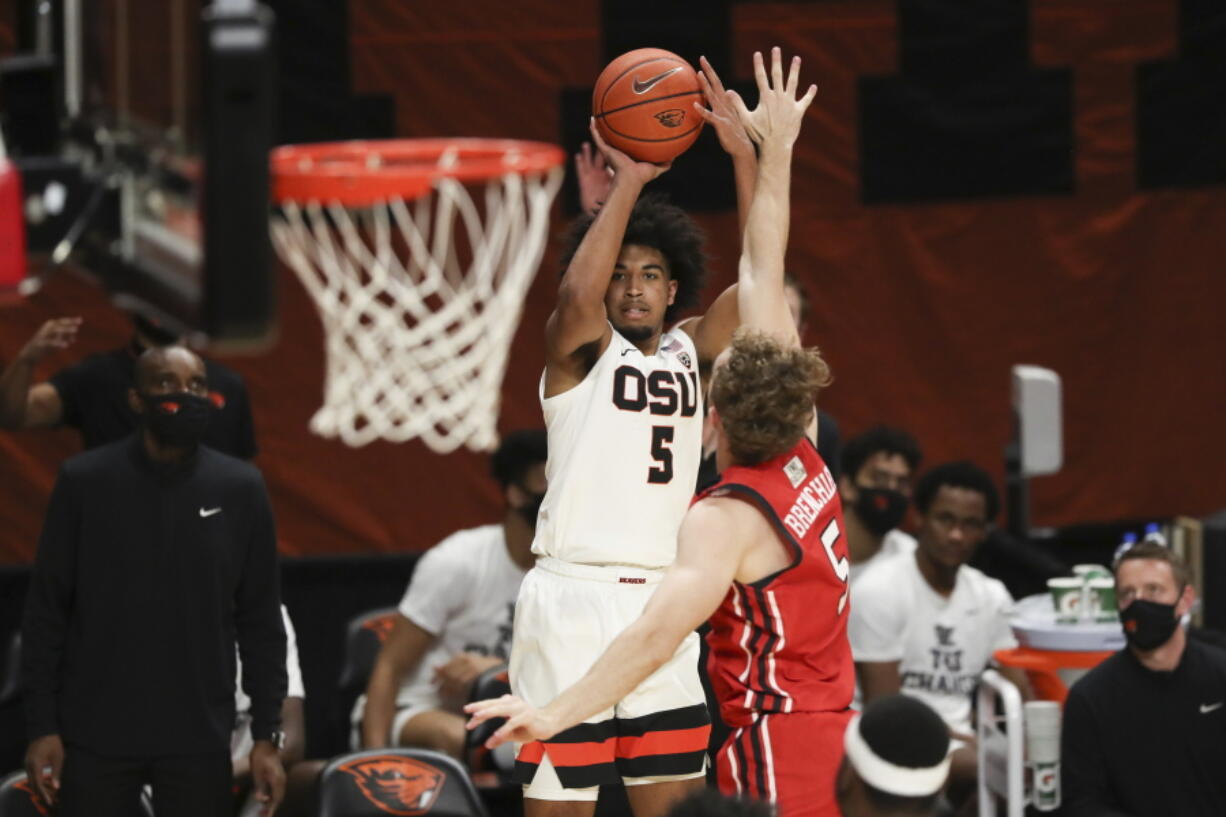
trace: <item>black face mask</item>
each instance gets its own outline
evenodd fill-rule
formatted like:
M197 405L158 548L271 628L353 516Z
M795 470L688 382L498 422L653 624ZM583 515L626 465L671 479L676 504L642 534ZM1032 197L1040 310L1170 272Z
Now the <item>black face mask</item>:
M882 536L899 525L905 516L908 505L908 498L898 490L873 488L857 486L858 495L853 507L858 517L873 535Z
M144 409L142 420L157 441L164 445L177 448L191 448L198 444L206 432L213 405L208 398L186 392L157 395L140 394Z
M1170 639L1179 623L1175 613L1175 605L1137 599L1119 613L1126 639L1129 645L1138 650L1149 651L1161 646Z

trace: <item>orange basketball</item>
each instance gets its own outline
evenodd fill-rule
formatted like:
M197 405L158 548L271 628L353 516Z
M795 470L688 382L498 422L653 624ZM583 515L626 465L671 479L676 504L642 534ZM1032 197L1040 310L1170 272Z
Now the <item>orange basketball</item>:
M688 63L677 55L663 49L645 48L626 53L612 61L597 78L593 94L593 114L601 137L610 145L641 161L662 163L670 161L690 147L701 132L703 120L693 109L693 103L703 98L696 73Z

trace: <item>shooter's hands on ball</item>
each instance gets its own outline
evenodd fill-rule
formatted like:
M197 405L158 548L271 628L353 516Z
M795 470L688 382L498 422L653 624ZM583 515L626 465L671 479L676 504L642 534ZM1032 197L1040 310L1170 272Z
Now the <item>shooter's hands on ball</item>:
M701 71L696 74L708 107L704 107L701 102L693 102L694 107L699 114L715 131L721 146L729 154L733 156L740 154L751 156L755 155L754 146L739 119L733 100L734 92L725 89L718 75L704 56L700 58Z
M757 144L763 145L768 141L790 149L798 135L804 114L816 94L817 85L810 85L803 97L796 99L801 58L793 57L786 81L783 75L781 49L775 46L771 53L771 70L768 78L761 52L754 52L754 72L760 96L758 106L750 112L742 99L735 91L728 92L740 120L749 137Z
M488 699L464 705L464 711L471 716L465 727L470 731L489 719L506 718L507 722L486 741L485 746L491 750L506 742L528 743L537 740L547 740L561 731L544 710L534 708L517 696L508 694L496 699Z
M620 181L627 180L642 186L656 178L671 168L672 163L657 164L636 161L625 153L608 145L598 132L594 118L592 118L589 127L593 142L604 158L607 167L611 169L613 174L612 185L617 185Z

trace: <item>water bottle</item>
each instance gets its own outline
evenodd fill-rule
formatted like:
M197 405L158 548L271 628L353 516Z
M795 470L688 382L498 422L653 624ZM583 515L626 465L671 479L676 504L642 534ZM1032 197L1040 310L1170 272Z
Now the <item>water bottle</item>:
M1161 531L1159 524L1155 523L1151 523L1145 526L1143 542L1152 542L1167 548L1168 543L1166 538Z
M1133 532L1126 532L1121 542L1114 551L1113 558L1113 563L1118 560L1120 556L1137 544L1137 535Z

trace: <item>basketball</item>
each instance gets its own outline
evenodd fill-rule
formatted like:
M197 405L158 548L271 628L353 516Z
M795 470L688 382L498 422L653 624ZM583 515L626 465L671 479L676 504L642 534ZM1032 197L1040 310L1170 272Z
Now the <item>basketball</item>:
M680 155L694 143L702 129L703 119L693 110L692 103L703 98L696 72L687 62L675 54L661 49L645 48L628 52L613 60L598 77L593 92L593 115L601 137L611 146L640 161L665 163Z

